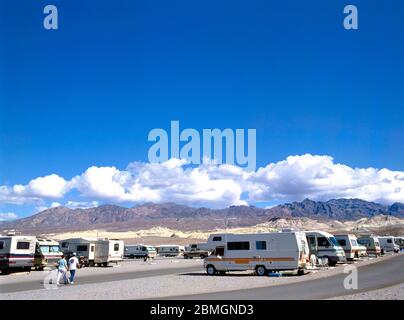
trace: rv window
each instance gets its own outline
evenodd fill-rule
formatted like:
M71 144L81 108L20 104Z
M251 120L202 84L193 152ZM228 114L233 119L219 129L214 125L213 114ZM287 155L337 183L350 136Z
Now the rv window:
M88 250L88 249L87 245L78 245L77 247L77 251L79 251L83 252Z
M20 250L25 250L29 249L30 245L30 242L17 242L17 249Z
M392 243L392 239L387 239L387 243L391 244Z
M92 247L91 245L91 252L94 252L95 248L94 244Z
M69 244L68 242L63 242L62 244L62 248L67 248Z
M339 239L337 240L339 244L339 245L344 246L346 246L346 240L344 239Z
M227 250L249 250L250 248L250 243L248 242L228 242L227 245Z
M40 246L40 249L42 253L49 253L49 248L50 250L49 246Z
M214 236L213 239L213 241L222 241L222 237L220 236Z
M4 248L4 242L2 241L0 241L0 250Z
M60 249L58 245L54 245L50 246L50 252L60 252Z
M360 239L359 238L358 243L367 247L371 246L370 245L370 240Z
M325 247L330 246L330 244L327 239L326 237L318 237L317 240L317 245L321 247Z
M142 251L147 251L147 248L146 247L142 247L141 250Z
M119 251L119 244L114 244L114 251Z
M267 242L265 241L256 241L256 249L259 250L266 250L267 248Z
M353 246L358 246L358 244L356 240L351 240L352 247Z

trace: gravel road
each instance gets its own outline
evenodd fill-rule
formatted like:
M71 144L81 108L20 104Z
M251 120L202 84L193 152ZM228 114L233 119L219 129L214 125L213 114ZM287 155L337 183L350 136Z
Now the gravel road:
M43 281L45 273L33 272L29 275L9 276L0 276L0 299L135 299L145 299L179 297L184 298L200 298L196 294L206 294L210 299L212 295L224 298L228 297L222 292L231 293L253 288L252 292L259 290L268 290L272 288L296 285L300 283L305 286L309 282L337 276L343 274L344 266L318 271L314 271L309 274L302 276L287 274L279 278L254 276L251 272L234 272L222 277L218 276L208 277L202 267L202 260L168 259L164 260L157 260L152 265L139 261L125 262L118 268L91 268L79 270L78 276L74 286L57 286L53 285L44 288ZM353 264L362 267L380 264L380 269L390 266L395 266L394 260L399 256L387 256L382 258L362 261Z

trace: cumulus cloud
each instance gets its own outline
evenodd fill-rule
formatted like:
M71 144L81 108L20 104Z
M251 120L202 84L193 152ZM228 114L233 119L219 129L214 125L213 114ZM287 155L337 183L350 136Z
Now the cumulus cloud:
M404 201L404 172L385 169L365 168L352 168L345 165L334 163L333 158L329 156L322 156L306 154L301 156L290 156L286 160L270 164L263 168L259 168L249 179L249 200L254 201L283 200L300 200L306 198L317 200L327 200L331 198L359 198L364 200L388 203L399 201Z
M0 222L16 219L19 217L14 213L0 213Z
M404 202L404 172L372 168L353 168L343 164L335 163L333 157L327 156L304 154L306 155L290 156L283 160L260 168L254 172L247 171L240 167L227 164L220 165L207 161L198 167L190 166L184 160L172 159L160 164L154 163L132 162L124 171L112 166L102 167L92 166L79 175L67 180L55 174L31 180L27 185L0 186L0 202L21 203L25 201L37 201L62 198L71 190L77 191L81 199L73 199L64 203L67 207L84 208L98 205L97 201L114 203L173 202L194 206L225 207L230 205L251 204L273 201L298 201L308 197L314 200L327 200L331 198L357 198L384 203Z

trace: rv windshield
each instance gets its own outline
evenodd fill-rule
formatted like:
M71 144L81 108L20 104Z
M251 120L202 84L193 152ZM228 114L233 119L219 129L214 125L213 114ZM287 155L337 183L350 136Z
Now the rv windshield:
M333 246L340 247L340 245L336 239L335 237L330 237L329 239Z
M52 246L47 245L44 245L40 246L40 248L42 253L46 253L59 252L60 250L58 245L50 245Z

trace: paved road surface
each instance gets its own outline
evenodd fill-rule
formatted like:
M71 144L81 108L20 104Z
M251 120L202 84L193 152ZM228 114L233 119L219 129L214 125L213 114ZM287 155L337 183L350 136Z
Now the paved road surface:
M363 266L358 268L358 290L346 290L343 285L343 281L347 274L341 274L329 277L316 279L290 284L233 291L172 297L169 299L189 299L208 300L223 299L230 300L234 299L247 300L270 299L324 299L382 288L402 283L404 283L404 254L401 254L385 261Z
M86 275L80 276L79 272L74 286L78 286L87 284L107 282L124 280L158 276L197 271L201 270L202 266L187 266L189 267L167 268L156 269L137 271L133 271L114 273L91 275ZM44 289L43 281L32 281L26 282L10 283L0 284L0 293L5 293L43 289Z

